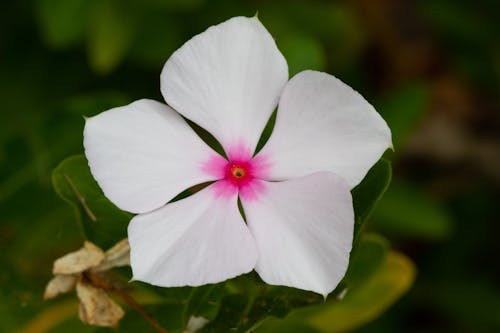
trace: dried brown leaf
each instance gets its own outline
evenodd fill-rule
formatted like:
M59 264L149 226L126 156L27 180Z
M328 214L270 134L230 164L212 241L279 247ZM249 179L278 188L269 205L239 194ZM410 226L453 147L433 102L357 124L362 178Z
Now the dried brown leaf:
M108 270L114 267L130 265L130 248L129 244L128 239L123 239L123 240L114 245L114 246L105 252L105 257L103 261L96 267L91 270L98 272Z
M105 256L102 250L90 242L85 241L84 246L80 249L74 252L69 253L66 255L58 259L54 262L53 271L54 274L70 274L79 273L84 271L92 267L99 265L103 260Z
M93 325L107 327L117 327L120 319L124 316L124 310L115 302L110 298L104 290L96 288L85 282L79 281L76 286L77 294L80 300L79 315L82 322Z
M60 294L68 292L74 289L77 279L77 277L73 275L57 275L51 280L50 280L46 287L44 294L44 299L50 299L55 297Z

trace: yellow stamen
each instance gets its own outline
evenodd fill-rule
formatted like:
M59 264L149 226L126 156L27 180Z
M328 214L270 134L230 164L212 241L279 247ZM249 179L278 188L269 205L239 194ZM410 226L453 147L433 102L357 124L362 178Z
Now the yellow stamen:
M231 168L232 175L238 178L240 178L245 175L245 170L243 168L234 166L235 167Z

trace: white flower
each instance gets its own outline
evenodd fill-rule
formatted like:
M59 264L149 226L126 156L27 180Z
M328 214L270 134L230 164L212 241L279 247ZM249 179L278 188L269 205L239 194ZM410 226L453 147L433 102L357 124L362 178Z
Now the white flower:
M266 283L310 290L325 295L334 289L346 272L353 235L354 215L350 190L360 182L370 168L391 144L390 131L383 119L362 96L331 75L313 71L302 71L289 81L286 61L265 27L255 18L235 17L194 37L177 50L166 63L161 74L161 91L169 106L150 100L140 100L123 107L112 109L87 120L84 132L84 146L92 173L107 197L121 209L136 213L128 228L134 279L161 286L195 286L222 281L255 269ZM182 117L189 119L210 132L224 147L228 160L217 154L196 135ZM254 151L264 127L279 101L278 113L273 133L264 148L254 157ZM215 182L188 198L172 203L167 203L186 188L209 181ZM238 195L246 216L246 224L238 210Z

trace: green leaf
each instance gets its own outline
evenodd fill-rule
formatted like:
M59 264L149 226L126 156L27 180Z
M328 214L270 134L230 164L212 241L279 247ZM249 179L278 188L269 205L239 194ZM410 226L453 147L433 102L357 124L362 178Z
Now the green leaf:
M389 95L378 105L377 109L381 114L391 129L393 142L394 146L397 152L411 132L418 124L427 109L429 99L427 87L422 84L412 84L400 88Z
M53 186L57 194L64 200L74 207L77 219L80 224L85 238L105 249L113 245L118 241L126 237L127 233L127 225L132 216L131 214L120 210L105 197L98 185L92 176L86 159L84 155L76 155L66 159L57 166L53 172L52 177Z
M288 34L287 37L280 41L280 48L288 62L289 71L290 77L305 69L324 71L326 64L326 57L321 43L317 40L306 35L300 35L295 33L293 34Z
M135 11L121 1L115 0L100 0L95 4L90 21L90 27L88 37L88 53L91 67L98 73L105 74L111 71L121 63L133 41L136 21Z
M206 317L211 321L199 332L250 332L257 327L269 316L284 318L292 309L323 302L323 297L315 293L287 287L266 285L258 276L256 272L252 272L216 285L193 288L185 313L184 317L188 318L193 315Z
M298 310L292 313L284 320L267 320L256 333L288 332L298 325L304 325L309 328L306 332L330 333L351 331L375 318L383 312L405 293L413 283L415 276L415 268L410 259L398 252L389 251L383 262L376 271L361 284L352 289L348 289L347 293L341 301L331 301L324 304Z
M415 268L411 260L399 252L389 252L382 266L368 279L362 285L348 293L343 300L330 306L316 312L312 311L308 319L312 326L321 331L331 333L348 331L360 326L375 318L383 312L405 293L413 283L415 275Z
M269 286L258 280L251 281L255 274L249 274L238 278L239 282L246 284L245 288L246 292L242 290L237 293L228 293L222 300L219 313L216 318L199 332L224 332L228 331L237 332L251 332L256 328L267 318L271 316L281 318L285 316L293 309L313 304L321 303L323 299L320 295L310 292L292 288L277 286ZM253 292L248 290L253 288Z
M364 233L360 235L359 241L351 252L349 267L343 281L347 286L349 288L356 288L356 286L362 283L368 278L374 274L380 267L383 263L389 250L389 244L386 239L385 239L379 235L371 233Z
M315 293L298 289L280 286L266 286L263 293L254 299L248 312L247 316L243 317L242 324L239 329L243 332L251 331L257 327L259 327L265 319L271 316L274 317L282 318L289 314L294 309L308 306L314 304L319 304L323 302L323 297Z
M371 168L361 183L355 187L352 191L353 202L355 214L355 224L354 239L356 239L363 225L375 206L387 189L390 183L392 176L392 170L390 162L384 159L381 159Z
M200 332L209 333L224 332L228 331L241 332L239 328L240 324L244 319L245 310L249 301L249 297L243 294L235 294L233 295L227 295L222 301L221 308L215 320L211 322L203 328Z
M441 239L449 234L452 228L452 224L451 219L443 209L440 204L434 201L419 189L412 185L400 182L394 182L389 189L384 197L380 202L373 214L374 226L378 229L386 233L399 236L416 237L431 239Z
M37 0L36 5L38 20L44 40L51 46L57 48L62 48L70 46L83 39L86 27L90 1L86 0Z
M184 320L185 325L190 316L201 316L210 320L213 320L217 315L221 306L221 299L225 293L224 289L224 283L219 283L192 288L184 313L185 313Z

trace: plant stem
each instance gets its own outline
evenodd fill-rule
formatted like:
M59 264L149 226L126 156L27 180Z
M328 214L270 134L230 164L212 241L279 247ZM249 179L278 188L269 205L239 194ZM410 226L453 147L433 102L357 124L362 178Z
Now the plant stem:
M170 333L169 331L159 325L135 300L134 298L118 289L110 289L109 291L113 293L118 297L119 297L125 302L133 308L141 315L144 317L144 318L157 332L162 333Z

